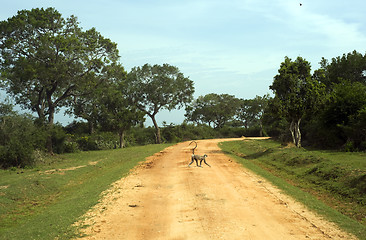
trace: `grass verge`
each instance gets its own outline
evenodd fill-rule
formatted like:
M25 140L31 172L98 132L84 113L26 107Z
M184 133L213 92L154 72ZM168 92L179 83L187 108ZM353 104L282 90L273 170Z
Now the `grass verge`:
M342 228L361 239L365 239L366 233L366 153L349 153L326 151L315 151L286 147L275 141L271 140L244 140L246 141L224 142L219 145L223 151L231 155L240 163L257 174L267 179L296 200L301 202L311 209L322 215Z
M148 157L170 145L162 144L103 151L84 152L62 155L45 159L43 163L32 169L22 169L0 170L0 239L70 239L79 235L72 224L76 221L89 209L97 203L100 197L100 193L109 188L110 184L127 175L129 170Z

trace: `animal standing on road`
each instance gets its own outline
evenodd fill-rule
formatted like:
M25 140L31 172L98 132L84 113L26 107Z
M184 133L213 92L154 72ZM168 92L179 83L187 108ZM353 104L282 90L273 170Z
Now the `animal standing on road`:
M192 141L189 145L194 142L196 145L192 150L191 161L188 166L189 168L191 164L195 161L196 161L197 168L198 167L202 167L202 161L204 161L204 163L210 167L211 167L206 161L206 157L209 155L205 154L202 156L203 155L198 155L194 154L194 151L197 147L197 143L196 141ZM198 161L200 161L200 165L198 165Z
M197 168L198 167L202 167L202 161L204 161L204 163L210 167L211 167L206 161L206 157L209 156L205 154L202 156L203 155L198 155L192 154L191 159L191 161L188 166L189 168L191 164L195 161L196 161ZM200 165L198 165L198 161L200 161Z

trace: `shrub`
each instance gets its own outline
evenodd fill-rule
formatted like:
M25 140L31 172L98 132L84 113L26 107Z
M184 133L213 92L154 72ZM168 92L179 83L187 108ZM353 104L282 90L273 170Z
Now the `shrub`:
M34 124L31 118L25 115L20 115L12 114L14 115L1 116L0 121L0 167L4 168L15 167L21 167L30 166L34 164L34 159L33 152L42 137L39 137L44 133L38 130Z
M131 129L128 132L126 140L126 144L129 145L141 145L154 144L155 142L155 129L152 127L146 127L148 128L140 127L135 127Z
M66 147L65 143L67 136L67 135L65 131L63 129L61 125L57 124L55 125L53 125L50 132L52 138L52 142L53 152L60 154L61 154L67 151L65 149Z
M343 151L348 152L352 152L356 151L356 149L354 145L354 142L349 140L349 141L346 142L343 147Z
M79 145L75 142L68 140L69 141L65 141L64 144L64 152L67 153L71 153L78 152L79 150Z
M102 132L98 133L95 133L91 135L84 135L77 137L75 141L77 144L80 150L86 151L93 150L103 150L116 148L118 144L118 139L116 135L110 132Z

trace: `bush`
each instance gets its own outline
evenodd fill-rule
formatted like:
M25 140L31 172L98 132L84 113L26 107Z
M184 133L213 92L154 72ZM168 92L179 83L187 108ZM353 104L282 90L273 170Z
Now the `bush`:
M77 143L70 140L64 142L64 152L67 153L74 153L80 151L79 146Z
M25 115L20 115L12 114L14 115L1 116L0 123L0 167L4 168L15 167L21 167L30 166L34 164L34 159L33 152L34 150L40 142L44 145L46 141L41 142L42 136L44 133L43 131L39 131L33 123L33 120L29 117Z
M129 130L126 137L126 145L143 145L154 144L155 142L155 129L152 127L150 127L146 128L138 126L140 127L135 127Z
M356 149L353 142L351 141L347 141L344 145L343 147L343 151L348 152L352 152L356 151Z
M64 128L65 131L70 134L82 135L86 134L90 134L90 127L89 123L85 122L82 122L74 121L72 122L66 126Z
M75 141L80 150L86 151L93 150L103 150L116 148L118 144L118 137L114 134L110 132L101 132L99 133L95 133L91 135L85 135L77 137Z
M67 135L63 129L61 125L57 124L55 125L53 125L50 132L52 139L52 144L53 152L56 153L61 154L66 152L65 148L66 148L65 142L67 137Z

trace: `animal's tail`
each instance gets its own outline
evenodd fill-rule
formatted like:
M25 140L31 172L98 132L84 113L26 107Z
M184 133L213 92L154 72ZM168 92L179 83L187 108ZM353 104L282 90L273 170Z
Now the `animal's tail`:
M189 145L190 145L194 142L195 143L195 147L192 149L192 153L194 156L194 152L197 147L197 142L196 141L191 141Z

